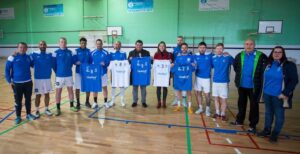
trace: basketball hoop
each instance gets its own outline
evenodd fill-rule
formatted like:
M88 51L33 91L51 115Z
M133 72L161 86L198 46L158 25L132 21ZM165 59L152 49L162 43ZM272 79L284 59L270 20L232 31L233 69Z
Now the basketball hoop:
M112 38L114 39L118 38L117 37L118 32L116 30L112 30Z

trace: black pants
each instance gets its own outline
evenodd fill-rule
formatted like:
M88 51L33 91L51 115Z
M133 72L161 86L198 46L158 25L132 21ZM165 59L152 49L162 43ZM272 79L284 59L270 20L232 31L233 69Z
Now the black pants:
M163 101L166 102L167 94L168 92L167 87L157 87L156 93L157 95L158 102L162 101L161 100L161 88L163 88Z
M30 114L31 112L31 104L32 88L33 84L32 81L28 81L30 82L20 83L14 83L13 90L14 90L15 104L16 114L17 116L21 116L22 104L23 96L24 94L25 100L26 114Z
M249 119L250 123L249 126L253 128L256 128L256 126L259 120L259 105L257 100L258 95L255 95L252 88L243 88L239 87L238 90L239 97L238 100L238 110L237 119L236 119L238 123L244 123L245 117L246 115L247 101L249 97L250 104L250 108Z

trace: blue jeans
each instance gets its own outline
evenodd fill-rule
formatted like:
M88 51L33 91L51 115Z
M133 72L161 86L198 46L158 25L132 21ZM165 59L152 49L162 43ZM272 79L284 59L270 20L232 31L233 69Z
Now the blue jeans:
M264 97L263 95L265 106L265 125L264 130L269 131L271 131L271 129L274 117L275 115L275 125L273 130L272 133L273 136L278 136L283 126L285 117L285 110L283 107L283 101L276 96L272 96L264 93Z

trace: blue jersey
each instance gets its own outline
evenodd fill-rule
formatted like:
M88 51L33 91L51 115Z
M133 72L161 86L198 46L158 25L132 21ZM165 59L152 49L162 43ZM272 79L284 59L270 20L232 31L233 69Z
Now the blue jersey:
M230 68L234 61L234 60L232 56L218 55L214 55L213 58L213 67L214 69L213 82L218 83L228 83L230 82L229 78L230 72Z
M81 64L80 70L81 78L81 91L84 92L101 92L102 90L102 84L101 80L102 72L102 68L100 65L96 64Z
M122 60L126 60L127 58L126 52L118 51L113 51L115 52L111 52L109 56L110 56L110 61L116 60L121 61Z
M82 49L83 48L77 48L76 51L76 62L79 61L80 61L81 64L86 64L90 63L90 49L86 48ZM76 73L80 73L80 65L76 65Z
M202 78L203 78L207 79L211 77L212 60L213 54L211 53L199 54L201 53L197 53L194 55L194 59L197 65L196 69L196 73L195 73L197 77Z
M54 64L54 70L56 74L56 77L68 77L72 76L72 67L76 60L76 56L72 53L72 51L66 48L67 49L58 49L51 55L53 56L55 61Z
M271 66L268 66L265 71L264 74L264 93L265 93L272 96L278 96L281 94L282 90L283 77L283 73L282 68L279 62L274 61Z
M145 86L150 85L151 75L151 58L149 57L134 57L131 61L132 79L132 85L135 86Z
M91 54L92 65L93 64L97 64L101 65L102 61L104 64L104 66L102 66L102 75L105 75L107 72L107 68L110 62L109 57L109 55L107 51L103 49L99 50L100 49L95 49Z
M253 71L254 67L255 53L256 51L253 52L248 54L245 53L243 66L242 71L241 83L241 87L246 88L252 88L254 87L253 78ZM243 52L245 52L244 50Z
M51 79L52 69L54 65L54 61L52 57L52 53L45 51L34 51L30 56L33 61L34 71L34 78L37 79Z
M6 62L5 73L5 77L7 82L10 83L12 82L17 83L23 83L29 81L31 81L31 73L30 68L32 65L32 61L29 55L25 54L20 54L18 52L16 56L9 56Z
M194 64L194 57L191 55L182 55L180 53L176 59L174 66L171 70L174 76L174 89L182 91L191 91L192 89L192 74L195 70L195 69L192 65L193 62Z
M175 61L179 53L180 55L181 51L181 45L177 45L177 46L173 48L173 55L174 61Z

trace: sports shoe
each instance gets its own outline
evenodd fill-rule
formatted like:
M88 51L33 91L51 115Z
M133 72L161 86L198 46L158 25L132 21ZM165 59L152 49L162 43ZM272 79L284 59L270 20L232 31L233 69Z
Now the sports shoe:
M187 107L187 103L184 101L183 100L182 105L183 107Z
M79 111L81 108L80 103L77 103L76 107Z
M251 133L255 134L256 132L256 128L252 127L249 127L248 132Z
M188 112L189 114L193 114L193 112L192 107L188 107Z
M231 125L238 126L243 126L243 124L236 121L232 122L230 122Z
M176 112L181 110L181 107L180 106L176 106L174 110Z
M215 119L221 117L220 115L216 114L214 114L213 117Z
M272 134L269 139L270 142L272 143L276 143L278 139L278 137L279 136L275 135Z
M224 116L221 116L221 120L224 121L228 121L228 116L227 118L224 114Z
M87 108L91 108L91 104L88 102L86 102L85 105Z
M133 108L137 106L137 103L135 102L131 104L133 105L132 106Z
M123 102L120 103L121 107L125 107L127 105Z
M266 137L270 135L271 133L271 132L267 130L264 130L258 133L257 134L258 137Z
M50 110L48 108L46 111L45 109L45 114L48 116L52 116L52 114Z
M178 102L177 98L175 98L172 103L172 106L177 106L178 105L177 101Z
M21 117L20 116L17 116L16 120L15 118L15 124L17 125L21 123L22 121Z
M31 114L27 114L26 118L31 121L36 119L36 117L35 116Z
M35 116L37 119L40 118L40 112L38 111L37 110Z
M207 106L206 109L205 113L208 118L211 114L210 111L210 110L209 106L208 108Z
M196 110L195 114L200 114L204 111L203 110L202 108L198 108L198 110Z
M59 109L57 109L55 115L56 116L60 116L61 114L61 110Z
M146 108L149 106L145 103L142 103L142 105L145 109Z
M77 108L73 106L74 107L70 107L70 110L74 112L78 112L78 109Z
M94 109L98 108L98 104L95 102L94 102L91 108Z

